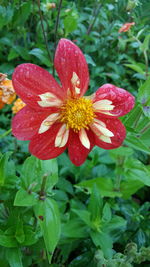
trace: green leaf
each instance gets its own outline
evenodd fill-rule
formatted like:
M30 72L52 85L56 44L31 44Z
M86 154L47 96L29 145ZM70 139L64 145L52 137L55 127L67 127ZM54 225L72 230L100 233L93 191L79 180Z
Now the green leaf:
M112 251L112 243L113 245L111 237L106 233L102 232L99 232L91 231L90 234L92 240L96 247L101 248L103 252L105 257L107 258L111 258L113 252Z
M8 24L12 19L14 10L13 9L11 6L7 6L7 8L4 7L0 5L0 29L4 27L3 26Z
M53 159L44 161L40 160L33 156L29 156L25 161L21 172L22 175L21 176L22 186L26 191L31 193L35 191L35 192L39 192L42 179L44 175L47 175L46 189L49 190L57 183L58 179L58 170L57 159ZM30 198L28 195L28 199L31 199L31 196ZM33 197L33 193L32 196L33 199L35 196ZM32 168L32 172L31 174L31 170Z
M131 179L132 179L133 182L139 181L144 184L148 186L150 186L150 170L143 164L139 160L135 159L132 158L132 161L129 157L128 160L127 158L124 164L125 170L126 168L125 176L126 176Z
M107 203L106 202L103 208L102 215L102 219L103 221L108 222L111 220L112 214L110 207L111 206Z
M25 236L23 226L23 222L19 217L17 223L16 228L15 237L19 243L23 243L25 239Z
M138 101L143 105L143 109L145 116L146 116L150 117L150 96L149 92L150 88L150 76L145 82L139 89L138 97Z
M114 185L111 179L110 178L106 178L100 177L101 178L96 178L81 182L80 183L75 185L76 187L81 188L86 188L89 192L90 193L92 192L92 188L95 183L97 188L99 190L102 197L106 196L107 197L116 197L116 196L120 197L122 193L115 191Z
M147 144L146 146L139 137L135 137L134 135L128 134L125 140L125 144L137 150L139 150L148 154L150 154L150 150L147 146Z
M0 186L3 186L4 184L5 179L6 177L6 173L5 175L7 167L8 159L11 153L9 152L5 154L1 157L0 162Z
M146 36L143 42L140 47L143 52L148 50L149 48L150 34L146 34Z
M36 243L38 239L38 235L32 230L31 226L26 226L25 224L24 229L25 239L23 243L22 242L22 246L28 246L32 245Z
M72 209L73 212L83 221L86 225L91 226L90 214L91 213L86 210Z
M6 253L6 257L10 265L10 267L23 267L21 256L21 253L19 248L10 248L12 249L7 249Z
M90 64L95 67L96 65L91 56L87 54L84 54L85 57L88 64Z
M133 179L128 177L126 174L126 178L125 181L122 181L120 186L120 190L122 193L122 197L126 199L128 199L131 195L135 194L138 190L144 186L144 183L140 181L136 180L136 182L133 182Z
M62 225L62 235L66 238L73 238L75 239L88 237L89 233L88 235L88 230L87 225L83 224L83 221L82 223L81 219L76 218L74 219L70 219L67 223L63 224Z
M35 207L35 214L38 219L40 225L44 240L49 260L50 262L55 248L58 242L60 235L60 217L58 208L56 202L52 199L48 198L47 197L45 201L39 201L39 202Z
M91 222L93 222L96 227L96 223L99 228L99 223L100 225L102 211L103 201L101 197L100 192L98 189L96 184L93 184L93 186L90 199L88 207L88 209L91 214Z
M12 153L13 152L8 152L6 153L1 157L0 162L0 186L7 186L11 187L12 186L16 183L17 179L15 172L15 167L14 162L10 160L9 162L9 158Z
M14 235L14 227L12 227L8 228L5 232L1 231L0 232L0 246L3 246L8 248L17 247L17 242Z
M38 196L36 193L32 192L33 193L28 193L28 192L21 188L16 194L14 202L14 206L32 206L36 204L37 204L38 200L37 198Z
M19 11L17 8L15 9L14 22L14 27L19 25L20 26L24 26L24 25L28 18L31 12L32 4L32 3L30 0L28 1L21 4L23 5L19 6Z
M47 67L51 67L52 65L52 64L49 59L47 55L46 55L42 49L38 48L36 48L32 49L29 53L31 55L33 55L40 60L42 64L46 65Z
M71 9L71 12L70 10L64 20L64 29L65 27L66 36L70 33L77 29L78 23L78 16L77 12L73 10L73 12Z
M139 64L137 63L136 65L132 64L124 64L126 67L130 68L138 73L143 74L145 74L145 71L141 68Z
M55 159L47 160L43 161L39 161L41 162L41 169L43 174L47 174L48 175L47 178L46 188L51 189L58 181L58 165L56 157Z
M125 125L126 126L134 128L135 123L135 121L136 123L138 118L139 120L142 113L142 106L140 104L136 104L134 108L130 112L128 116L123 118L123 122Z
M15 52L17 51L13 48L11 48L7 58L8 60L9 61L10 61L18 57L18 52Z

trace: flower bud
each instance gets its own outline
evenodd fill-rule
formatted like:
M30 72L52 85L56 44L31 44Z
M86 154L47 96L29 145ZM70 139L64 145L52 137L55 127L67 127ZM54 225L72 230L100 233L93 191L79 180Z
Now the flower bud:
M56 4L54 3L47 3L46 6L47 10L51 10L50 9L56 8Z

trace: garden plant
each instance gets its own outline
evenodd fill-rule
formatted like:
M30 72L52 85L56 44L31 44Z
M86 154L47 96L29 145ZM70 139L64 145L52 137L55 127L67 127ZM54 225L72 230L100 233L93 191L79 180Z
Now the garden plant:
M0 0L0 267L115 267L150 267L150 196L149 192L150 182L150 71L149 62L150 32L150 2L145 0L26 0Z

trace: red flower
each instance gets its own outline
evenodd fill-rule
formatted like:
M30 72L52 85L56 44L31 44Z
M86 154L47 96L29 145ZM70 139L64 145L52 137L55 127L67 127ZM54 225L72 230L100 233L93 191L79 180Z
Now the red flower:
M135 22L130 22L132 23L126 23L120 28L118 32L120 33L123 32L128 32L126 31L130 30L131 26L135 25Z
M12 126L13 134L20 140L30 140L29 151L35 156L43 160L54 158L61 154L67 147L71 161L78 166L83 163L94 145L107 149L111 149L119 147L122 143L126 134L125 128L118 117L126 114L134 107L134 97L125 90L110 84L106 84L99 88L96 93L90 96L83 96L87 89L89 81L89 75L86 61L81 51L75 44L70 41L62 38L59 43L56 51L54 63L62 85L59 85L53 77L45 70L40 67L33 64L22 64L17 67L13 75L13 85L17 93L26 105L23 109L21 109L13 119Z

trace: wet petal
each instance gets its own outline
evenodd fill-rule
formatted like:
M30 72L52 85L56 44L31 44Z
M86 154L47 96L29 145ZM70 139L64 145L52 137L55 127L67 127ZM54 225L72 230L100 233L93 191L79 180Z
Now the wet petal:
M93 133L89 130L87 131L87 135L90 142L90 148L88 149L83 146L79 138L79 134L74 132L70 130L70 133L68 143L68 152L70 159L74 165L79 166L84 163L89 153L95 144Z
M95 141L96 145L102 148L107 149L111 149L119 147L123 142L125 138L126 134L126 130L124 126L120 120L116 118L117 119L113 118L110 119L106 118L99 118L100 120L104 122L108 130L113 133L114 136L110 137L111 136L106 136L103 134L99 136L98 137L95 133Z
M37 102L41 100L39 96L40 95L46 93L51 93L55 95L62 100L64 96L62 89L50 73L42 68L38 66L33 64L28 63L26 64L22 64L18 66L15 70L13 74L13 78L12 79L14 88L16 92L25 103L30 105L31 107L41 109L41 108Z
M49 112L43 112L32 109L30 107L26 106L20 110L15 116L12 121L12 132L15 137L20 140L30 140L38 131L41 123L49 114Z
M119 117L117 116L122 116L128 113L134 106L134 96L133 96L127 91L121 88L119 88L111 84L105 84L97 90L93 98L94 104L95 106L97 101L104 100L111 101L114 107L111 111L109 108L107 113L103 109L103 115L108 117L109 115Z
M82 128L79 133L79 138L82 144L85 148L90 149L90 142L85 129Z
M64 147L66 144L68 140L69 135L69 131L66 127L66 124L63 124L59 130L56 136L55 143L55 147Z
M69 88L79 96L83 95L87 89L89 81L89 76L87 64L84 56L82 52L75 44L70 41L66 39L61 39L58 44L56 51L55 58L55 66L63 87L63 90L67 93L68 88Z
M58 156L62 153L63 153L66 148L66 146L60 147L55 147L55 142L56 136L62 124L58 123L56 123L52 125L50 129L42 134L36 134L32 139L29 146L29 149L31 153L32 154L38 158L42 160L46 160L54 158Z
M56 122L56 121L59 117L59 113L54 113L50 115L43 120L38 131L39 134L43 133L49 129L54 122Z

